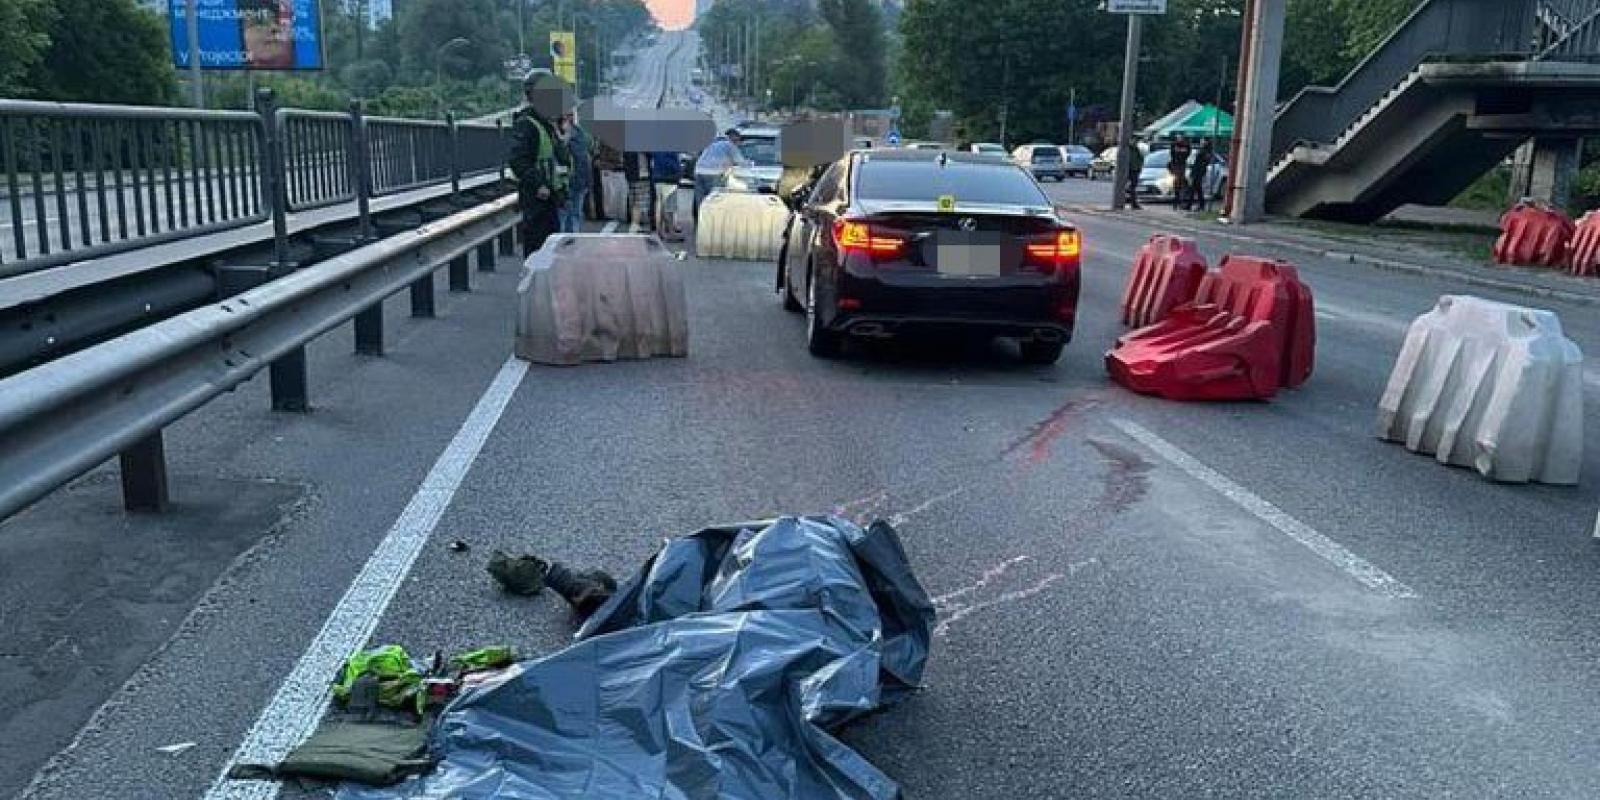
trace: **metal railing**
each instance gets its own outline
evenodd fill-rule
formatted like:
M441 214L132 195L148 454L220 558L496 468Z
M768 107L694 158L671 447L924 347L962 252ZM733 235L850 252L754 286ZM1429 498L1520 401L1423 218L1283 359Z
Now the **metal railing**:
M359 124L359 115L293 110L278 111L278 123L282 132L288 207L295 212L354 200L356 196L356 182L351 164L355 154L351 145L354 125Z
M259 116L251 113L61 104L0 99L0 276L45 268L138 246L264 221L259 168L264 130Z
M259 96L255 113L0 100L0 279L138 248L272 220L281 231L284 215L444 183L455 186L461 177L501 168L508 143L501 125L365 117L357 104L347 113L277 109L269 91Z
M452 139L452 123L384 118L369 118L367 122L367 139L374 195L383 195L407 190L418 186L451 180L452 172L452 155L454 151Z

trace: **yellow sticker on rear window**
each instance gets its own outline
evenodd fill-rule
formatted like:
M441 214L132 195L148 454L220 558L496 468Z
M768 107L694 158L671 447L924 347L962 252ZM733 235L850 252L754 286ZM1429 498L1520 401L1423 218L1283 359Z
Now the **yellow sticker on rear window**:
M952 195L941 195L938 199L938 210L942 212L949 212L955 210L955 197Z

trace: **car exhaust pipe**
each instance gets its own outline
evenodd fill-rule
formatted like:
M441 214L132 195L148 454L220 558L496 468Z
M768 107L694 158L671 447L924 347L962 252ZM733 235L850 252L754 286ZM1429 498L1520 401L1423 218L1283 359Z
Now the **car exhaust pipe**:
M1034 331L1033 340L1050 344L1058 343L1063 341L1063 336L1059 331L1052 329L1042 329Z
M849 331L852 335L865 338L884 338L890 335L881 323L873 322L860 322L850 326Z

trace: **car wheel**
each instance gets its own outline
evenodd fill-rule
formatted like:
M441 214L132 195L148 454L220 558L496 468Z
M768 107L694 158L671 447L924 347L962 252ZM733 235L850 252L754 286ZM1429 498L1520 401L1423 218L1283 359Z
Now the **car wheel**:
M838 355L841 345L841 338L839 334L826 328L823 324L817 309L817 293L814 275L808 274L807 302L805 308L807 315L807 341L808 351L814 356L822 358L831 358Z
M1064 342L1047 342L1035 340L1020 341L1021 354L1023 361L1030 364L1047 365L1055 363L1060 357L1064 348Z
M786 276L784 276L780 290L782 295L782 306L785 311L794 312L802 312L806 310L804 305L797 300L795 298Z

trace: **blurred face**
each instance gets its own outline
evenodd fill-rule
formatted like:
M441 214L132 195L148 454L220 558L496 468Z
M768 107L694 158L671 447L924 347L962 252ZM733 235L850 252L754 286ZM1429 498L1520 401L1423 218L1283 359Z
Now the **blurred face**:
M290 68L294 65L293 19L294 15L292 0L259 0L241 6L242 39L250 66L263 69Z

